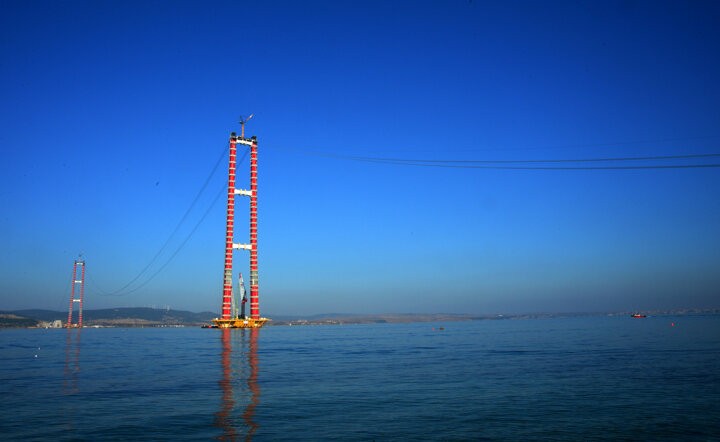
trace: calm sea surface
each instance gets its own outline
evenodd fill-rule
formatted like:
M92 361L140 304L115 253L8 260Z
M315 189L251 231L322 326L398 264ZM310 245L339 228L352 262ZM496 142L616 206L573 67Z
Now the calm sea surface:
M608 440L720 440L720 316L665 317L641 319L611 317L306 327L270 326L257 331L187 328L169 329L0 330L0 437L4 440L469 440Z

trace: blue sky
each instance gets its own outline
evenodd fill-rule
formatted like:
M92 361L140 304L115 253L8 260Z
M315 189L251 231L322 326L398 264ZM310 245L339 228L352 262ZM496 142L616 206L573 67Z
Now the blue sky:
M222 277L226 159L215 169L240 115L256 114L246 130L259 138L259 242L261 311L264 316L334 312L431 312L486 313L629 310L720 306L720 168L601 170L521 170L437 167L357 161L346 157L440 160L557 160L720 153L720 7L717 2L692 2L272 1L255 2L111 1L4 1L0 18L0 143L4 160L0 163L0 309L67 308L73 259L82 252L88 266L86 308L155 305L197 311L220 311ZM571 164L577 165L715 164L720 158L709 158ZM240 214L235 241L247 242L247 223ZM236 254L235 270L248 273L247 254ZM247 202L240 200L236 211L246 214Z

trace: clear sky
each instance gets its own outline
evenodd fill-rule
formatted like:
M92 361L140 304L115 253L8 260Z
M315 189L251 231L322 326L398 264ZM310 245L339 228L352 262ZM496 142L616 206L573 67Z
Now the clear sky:
M265 316L338 312L419 312L491 313L629 310L720 306L720 168L561 170L494 169L463 166L562 167L719 164L720 157L569 163L411 163L406 160L481 161L553 160L720 154L720 3L715 1L256 1L3 1L0 5L0 245L0 309L67 309L73 260L82 252L88 270L85 308L156 305L195 311L220 311L223 261L227 138L241 115L255 114L246 131L259 138L259 247L261 311ZM236 242L247 242L247 201L239 200ZM236 253L235 270L248 273L248 254ZM399 158L400 162L362 161L348 157ZM247 159L240 167L239 186L247 186Z

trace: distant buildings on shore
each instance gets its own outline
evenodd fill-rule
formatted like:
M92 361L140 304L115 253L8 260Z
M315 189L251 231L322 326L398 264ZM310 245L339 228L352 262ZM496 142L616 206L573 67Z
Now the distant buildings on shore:
M37 327L40 328L61 328L63 327L62 322L61 320L55 320L51 321L38 321Z

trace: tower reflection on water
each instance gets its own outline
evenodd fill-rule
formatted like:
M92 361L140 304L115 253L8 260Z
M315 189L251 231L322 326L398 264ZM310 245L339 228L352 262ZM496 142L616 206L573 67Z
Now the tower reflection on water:
M67 332L65 350L65 360L63 382L63 394L68 395L73 395L78 393L78 375L80 371L79 359L80 353L80 341L82 329L80 327L75 329L68 329Z
M82 328L68 328L66 332L65 355L63 377L62 394L69 397L80 395L78 379L80 375L80 352ZM78 402L74 400L65 400L63 403L63 416L62 427L64 434L68 435L69 437L77 432L79 427L77 422Z
M222 392L220 409L216 415L216 426L222 430L222 435L216 439L220 440L251 440L258 427L257 423L254 419L255 411L259 402L260 390L257 383L258 375L257 344L259 329L231 329L227 328L218 330L221 334L221 377L219 384Z

